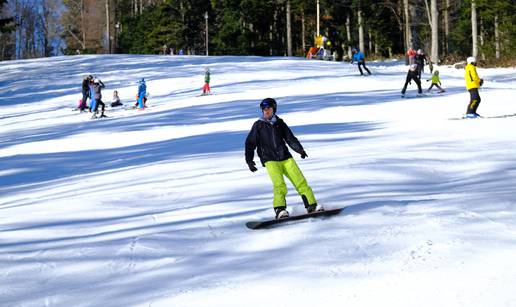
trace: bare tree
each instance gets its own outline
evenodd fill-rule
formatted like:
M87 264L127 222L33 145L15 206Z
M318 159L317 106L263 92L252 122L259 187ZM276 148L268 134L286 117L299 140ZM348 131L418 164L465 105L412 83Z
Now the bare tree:
M292 36L291 17L291 5L290 0L286 0L286 17L287 37L287 54L288 56L292 56Z
M472 36L472 55L475 57L479 56L478 55L478 30L477 32L478 27L477 22L476 1L474 0L473 0L471 2L471 16Z

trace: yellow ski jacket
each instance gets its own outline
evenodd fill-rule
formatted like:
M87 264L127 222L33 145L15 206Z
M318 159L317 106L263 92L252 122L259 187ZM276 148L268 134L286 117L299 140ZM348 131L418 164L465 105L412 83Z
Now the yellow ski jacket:
M476 70L476 66L475 66L471 64L467 64L465 70L465 74L466 86L468 90L481 87L480 86L480 79L478 75Z

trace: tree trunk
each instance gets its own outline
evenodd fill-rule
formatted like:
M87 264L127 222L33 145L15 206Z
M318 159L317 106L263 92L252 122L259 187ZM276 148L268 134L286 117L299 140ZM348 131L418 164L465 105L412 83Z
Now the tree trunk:
M450 24L449 20L450 12L449 13L450 7L450 0L445 0L444 19L444 32L445 36L444 45L444 50L447 55L449 52L449 44L450 28Z
M482 16L480 16L480 34L479 32L480 44L481 48L480 49L481 55L481 59L485 61L484 43L484 31L485 31L484 27L483 20Z
M107 45L107 53L110 54L111 54L111 45L110 26L110 9L109 0L106 0L105 4L106 8L106 27Z
M350 59L352 58L352 54L351 39L351 32L350 17L350 13L348 12L346 19L346 30L348 50L347 52Z
M373 37L371 29L369 27L368 31L368 35L369 39L368 45L369 49L368 49L370 53L373 53Z
M359 47L361 51L365 53L365 47L364 30L362 16L362 11L360 7L359 7L357 11L358 20L359 34Z
M301 33L302 47L303 53L306 53L306 43L305 39L306 35L305 22L305 12L303 7L301 10Z
M495 43L495 56L497 60L500 59L500 42L499 23L499 17L498 13L496 13L494 19L494 25Z
M291 57L292 55L292 39L291 30L292 32L291 25L291 9L290 0L287 0L286 3L286 15L287 39L287 56Z
M478 47L477 36L478 38L477 27L476 4L475 0L472 0L471 5L471 16L472 36L472 55L475 57L479 56L478 55Z
M438 17L437 0L431 0L431 14L432 20L431 24L432 24L431 28L432 32L431 39L431 62L436 63L440 62L439 61L439 45L438 34L439 30L438 25Z
M409 49L410 47L414 47L412 45L412 38L411 27L409 11L409 2L408 0L404 0L404 6L405 26L405 39L406 49Z

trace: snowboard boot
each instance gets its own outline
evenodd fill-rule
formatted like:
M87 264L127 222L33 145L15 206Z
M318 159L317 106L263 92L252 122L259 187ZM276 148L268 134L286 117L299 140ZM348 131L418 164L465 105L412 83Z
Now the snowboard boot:
M280 219L289 217L289 214L287 210L286 211L286 206L282 206L280 207L275 207L274 210L276 214L276 219Z
M307 213L311 213L319 211L323 211L324 210L321 206L316 203L312 204L309 204L307 199L305 195L302 195L302 199L305 207L307 211Z

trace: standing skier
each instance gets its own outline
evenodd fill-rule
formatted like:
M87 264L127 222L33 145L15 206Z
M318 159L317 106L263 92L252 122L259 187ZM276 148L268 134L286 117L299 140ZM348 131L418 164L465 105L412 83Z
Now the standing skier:
M89 75L83 79L82 84L82 98L81 102L79 106L80 112L84 112L84 110L87 106L87 99L90 98L90 105L91 103L90 89L89 86L91 81L93 77L94 76Z
M205 72L204 81L205 83L203 87L203 91L202 95L209 95L211 94L210 89L209 82L210 84L210 71L208 67L205 68Z
M424 66L428 61L426 57L426 56L422 50L423 49L419 49L418 48L417 53L415 56L415 63L417 64L418 76L421 81L421 75L424 70Z
M422 94L422 89L420 80L418 76L417 64L411 64L408 73L407 71L406 81L403 88L401 92L401 98L405 97L405 93L407 88L407 86L410 82L411 85L411 81L414 80L418 87L418 96Z
M146 93L146 83L143 77L138 83L139 83L137 97L137 105L140 110L142 110L146 107L145 102L146 104L146 97L145 99Z
M466 87L470 94L470 102L467 109L466 117L471 118L479 117L480 116L477 112L477 109L481 101L478 90L483 84L483 79L479 78L476 69L477 62L475 57L467 57L467 64L465 68L465 75Z
M97 118L98 109L99 105L102 106L101 114L100 117L107 117L104 115L105 105L102 101L102 98L101 89L105 87L105 86L101 80L97 79L95 79L93 84L94 98L96 102L96 104L93 111L93 115L92 118Z
M351 62L352 65L354 61L357 61L359 70L361 75L364 75L363 70L362 72L361 66L363 66L366 71L367 71L370 76L371 74L371 73L367 67L365 65L365 56L363 52L354 48L353 51L353 58Z
M262 111L262 117L254 123L245 143L245 159L251 172L257 171L254 160L254 152L256 149L262 165L266 167L273 184L273 192L274 196L273 207L276 215L276 219L289 217L289 213L286 209L286 201L287 187L284 180L284 175L288 178L301 196L307 212L311 212L323 210L322 206L318 206L312 190L289 151L286 145L287 144L295 151L300 154L302 159L306 159L307 155L301 144L284 121L276 115L277 105L275 100L271 98L266 98L259 104Z

